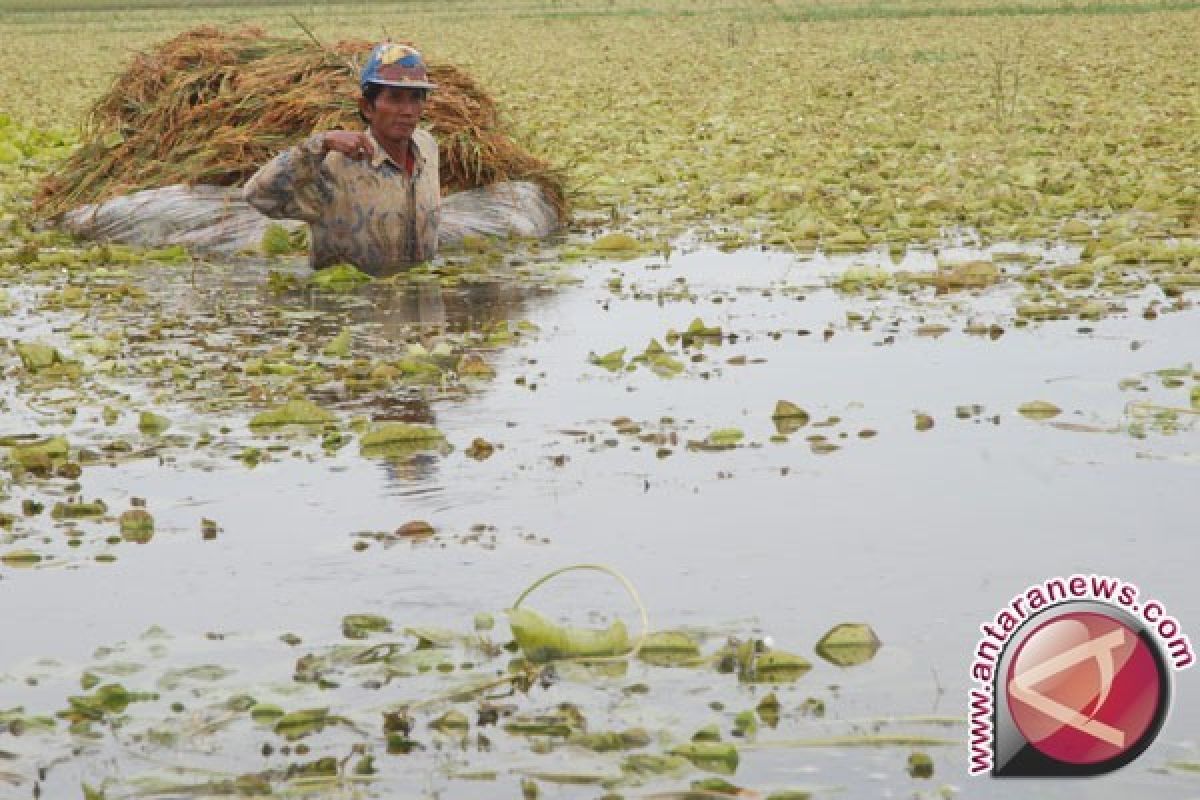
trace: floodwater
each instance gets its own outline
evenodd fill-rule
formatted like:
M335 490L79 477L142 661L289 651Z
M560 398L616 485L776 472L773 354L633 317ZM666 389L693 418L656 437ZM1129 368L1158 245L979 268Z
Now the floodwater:
M192 785L368 747L375 755L375 778L316 793L324 797L515 797L532 774L545 797L599 797L605 789L545 773L614 774L617 759L559 746L544 748L475 721L476 702L443 703L418 716L412 736L425 750L386 755L379 711L458 687L463 668L372 683L348 670L325 689L292 680L298 657L340 644L343 615L384 614L398 629L368 642L402 641L405 626L470 631L477 612L496 614L498 643L508 639L502 612L537 577L568 563L604 563L633 582L655 630L688 628L713 652L728 636L765 638L814 662L808 675L774 688L782 707L778 727L731 739L734 714L754 707L768 690L710 670L630 665L598 674L563 668L552 685L497 699L518 714L543 713L566 701L577 703L594 731L647 727L658 753L714 722L742 754L731 782L754 790L809 789L819 797L1013 797L1014 784L966 777L965 719L969 664L980 626L1024 587L1055 575L1093 572L1133 581L1195 634L1200 616L1195 580L1195 489L1200 440L1186 411L1168 424L1148 424L1135 403L1188 407L1188 390L1155 373L1194 361L1198 312L1188 304L1146 320L1152 286L1118 299L1128 309L1105 317L1013 324L1016 286L908 297L891 290L843 295L827 285L847 265L886 256L812 257L700 248L657 257L567 264L529 278L454 287L375 285L336 295L267 291L265 266L133 269L151 310L37 310L49 286L9 287L20 307L0 322L7 338L71 345L71 332L122 330L127 363L158 357L205 374L172 382L151 369L86 378L86 394L5 380L3 434L65 432L74 445L98 446L121 435L133 452L83 468L81 497L106 501L108 520L52 521L48 508L67 491L65 480L14 481L6 508L19 517L2 542L44 555L34 568L0 567L0 708L49 715L65 709L86 670L161 698L128 706L129 720L88 740L57 731L0 736L0 796L29 797L40 766L42 797L79 797L80 783L108 787L108 796L207 797L144 779ZM452 340L482 354L497 374L490 381L355 394L333 379L314 382L307 395L341 415L435 423L452 447L383 459L364 458L354 442L332 453L304 433L256 435L245 424L263 399L218 379L223 369L295 340L324 339L350 327L357 357L387 357L415 341ZM1028 797L1179 797L1200 792L1196 777L1166 765L1200 759L1200 686L1187 671L1176 676L1174 709L1156 743L1134 764L1101 780L1019 783ZM597 573L570 573L526 601L551 616L589 626L638 617L619 584ZM285 755L283 739L245 716L215 711L237 693L292 709L326 707L350 720L305 738L309 753ZM839 622L868 622L884 644L869 663L843 669L818 659L812 645ZM869 732L953 739L950 746L794 747L777 743ZM627 347L626 361L656 337L684 367L671 378L640 365L610 371L588 358ZM135 496L156 518L151 542L105 542ZM466 743L428 730L427 720L455 706L472 718ZM782 438L770 416L780 398L805 408L810 423ZM707 773L695 771L617 790L630 797L683 788ZM724 335L684 345L666 338L699 317ZM159 439L137 433L137 409L165 414L173 426ZM414 541L379 536L413 519L431 522L438 535ZM1025 418L1016 409L1031 400L1053 401L1064 412L1050 421ZM913 749L933 756L934 778L912 779L904 768ZM744 431L739 447L688 447L727 427ZM229 674L162 681L169 669L220 664ZM483 342L469 335L508 321L516 335ZM509 659L455 655L492 675ZM466 452L477 436L497 446L483 461ZM905 269L932 269L933 254L909 253ZM22 499L42 498L46 512L22 518ZM964 333L967 323L998 324L997 336ZM802 712L809 697L824 702L824 717ZM1069 263L1076 251L1062 246L1043 255ZM264 456L253 466L235 458L249 446ZM104 405L123 411L111 426L99 419ZM201 536L202 517L220 526L215 539ZM931 430L915 429L916 412L933 417ZM942 257L980 257L965 244Z

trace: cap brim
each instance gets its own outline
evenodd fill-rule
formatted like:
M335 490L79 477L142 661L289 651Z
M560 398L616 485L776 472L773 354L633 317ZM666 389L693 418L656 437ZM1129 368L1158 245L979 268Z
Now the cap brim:
M407 88L433 90L437 89L438 85L430 82L410 81L371 80L366 83L383 86L391 86L403 88Z

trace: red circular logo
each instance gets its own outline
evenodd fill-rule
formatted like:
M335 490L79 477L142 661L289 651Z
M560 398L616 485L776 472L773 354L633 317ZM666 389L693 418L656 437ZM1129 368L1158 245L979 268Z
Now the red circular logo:
M1118 620L1101 613L1080 611L1062 614L1040 625L1021 642L1005 677L1011 718L1028 743L1046 756L1065 764L1091 765L1117 758L1143 743L1143 739L1160 717L1165 677L1152 650L1137 632Z

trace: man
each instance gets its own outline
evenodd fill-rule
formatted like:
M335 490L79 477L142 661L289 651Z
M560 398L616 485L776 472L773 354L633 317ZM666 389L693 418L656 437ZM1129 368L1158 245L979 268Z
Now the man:
M337 263L350 263L368 273L377 274L432 258L436 252L440 198L438 151L433 135L417 128L428 92L434 89L419 51L403 44L383 43L374 48L361 75L360 113L369 126L365 132L331 131L316 133L299 145L276 156L250 179L243 191L246 201L268 217L308 221L311 231L310 262L315 269Z

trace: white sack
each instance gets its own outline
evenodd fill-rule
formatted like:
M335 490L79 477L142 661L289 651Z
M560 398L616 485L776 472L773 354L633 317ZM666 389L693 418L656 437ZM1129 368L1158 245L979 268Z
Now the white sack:
M118 197L96 205L87 205L65 213L59 223L64 230L84 238L149 247L181 244L198 253L226 255L259 250L264 231L271 224L281 225L290 231L302 227L305 222L268 219L241 199L241 188L231 187L174 185ZM482 188L456 193L443 198L439 234L439 247L455 245L466 235L544 237L557 230L558 216L541 187L529 182L505 182Z

